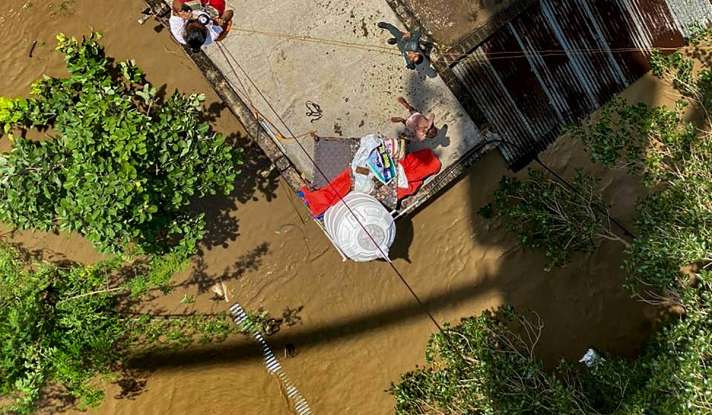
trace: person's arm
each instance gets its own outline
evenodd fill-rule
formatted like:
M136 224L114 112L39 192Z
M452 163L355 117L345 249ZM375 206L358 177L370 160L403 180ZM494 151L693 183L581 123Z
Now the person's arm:
M185 45L186 43L183 32L185 28L186 23L184 19L176 15L174 15L169 18L169 24L171 33L178 43Z
M172 9L174 13L174 14L178 14L182 11L182 7L185 2L185 0L173 0L172 5Z
M217 24L222 28L225 33L227 32L230 25L232 21L234 14L233 10L226 10L223 14L223 15L218 18L214 19Z
M413 112L417 112L417 111L404 97L400 96L397 99L398 102L407 110L412 113Z
M422 32L420 28L418 28L411 32L410 34L411 39L414 43L419 45L422 34Z
M378 22L378 27L382 29L388 30L391 34L396 40L398 43L403 37L403 32L401 32L398 28L391 24L386 22Z
M185 0L173 0L172 7L172 9L173 15L178 16L184 19L189 19L191 16L191 12L189 11L184 10Z

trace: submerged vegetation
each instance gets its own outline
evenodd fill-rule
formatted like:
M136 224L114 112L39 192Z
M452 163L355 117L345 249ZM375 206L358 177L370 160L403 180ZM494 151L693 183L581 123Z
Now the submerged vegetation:
M132 62L117 62L106 56L97 33L80 40L59 35L57 50L64 54L69 77L64 79L45 77L32 85L32 98L0 99L0 126L13 144L9 153L0 155L0 220L23 229L78 231L105 252L119 252L131 246L149 254L162 254L176 249L190 255L203 235L204 218L186 210L192 199L220 193L229 194L233 189L240 162L240 151L227 144L221 135L213 132L207 122L202 120L202 96L175 93L164 99ZM32 140L22 137L29 128L48 132L45 140Z
M195 252L204 232L204 216L191 212L188 205L196 199L233 190L241 157L240 151L225 142L203 118L202 96L177 93L163 98L132 62L117 62L105 55L98 33L80 40L59 35L57 50L64 55L69 76L64 79L45 77L33 84L31 98L0 98L0 130L11 143L9 152L0 154L0 221L25 229L78 231L103 252L115 254L97 265L58 265L33 260L14 247L0 241L0 413L17 414L31 413L49 392L82 408L98 404L102 398L100 380L111 380L124 369L127 359L160 350L172 350L198 343L220 342L239 329L224 315L162 315L147 311L146 301L171 290L171 278ZM31 128L46 134L39 140L26 137Z
M222 341L236 329L225 315L209 315L162 316L140 311L138 305L155 290L170 290L169 281L178 266L161 258L149 263L119 256L105 262L90 266L53 264L33 261L11 245L0 244L0 394L10 402L0 402L0 413L21 414L32 412L37 402L49 388L59 389L61 397L81 407L97 405L103 398L97 376L102 375L111 380L111 375L119 372L129 358L153 351L188 347L192 344Z
M586 252L594 250L602 239L616 240L627 246L626 241L611 230L611 221L601 195L597 188L597 180L578 171L572 183L566 184L545 176L542 171L531 169L526 180L518 180L512 177L503 177L495 194L495 202L491 208L497 217L502 218L508 230L518 235L523 247L543 250L549 261L548 268L564 265L574 252Z
M623 168L642 179L643 193L635 208L635 238L625 249L626 286L635 297L653 304L667 306L668 315L634 361L606 355L589 366L562 363L552 371L545 371L534 353L540 327L509 308L467 319L432 338L426 349L427 366L406 374L392 388L398 414L600 414L633 415L668 414L687 415L712 413L712 318L712 134L711 128L712 72L708 66L696 71L694 61L678 52L667 56L653 55L653 73L669 82L685 97L672 109L650 107L617 99L606 105L595 119L573 128L569 133L585 144L593 161L611 168ZM603 204L594 179L579 172L571 189L535 170L526 179L503 179L492 207L487 209L504 222L508 229L519 236L524 246L543 249L553 267L563 265L577 252L594 250L597 238L611 232L607 216L590 208Z

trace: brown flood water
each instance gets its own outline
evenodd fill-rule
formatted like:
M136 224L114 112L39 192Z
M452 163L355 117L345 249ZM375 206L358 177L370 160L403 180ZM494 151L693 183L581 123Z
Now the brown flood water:
M254 153L242 177L240 188L231 198L210 200L201 207L207 211L211 232L194 267L175 278L183 287L152 305L155 312L180 313L190 310L179 302L184 294L197 296L194 308L201 312L226 311L227 303L212 299L208 288L221 276L231 290L231 298L250 310L262 307L279 317L285 309L303 307L297 316L302 320L268 339L289 376L309 402L314 414L392 414L393 400L384 390L404 372L424 362L423 349L435 329L385 263L355 264L342 261L284 184L274 177L264 179L254 173L261 168L262 159ZM508 173L498 154L491 153L478 163L469 175L411 219L399 221L394 261L439 321L452 321L504 303L537 312L546 324L536 353L550 366L561 358L577 359L590 347L631 357L651 330L656 312L633 301L621 287L621 247L609 241L593 254L580 256L566 268L544 273L544 257L538 253L522 251L514 239L475 214L487 202L501 176ZM228 135L240 133L240 124L219 102L202 77L164 31L156 34L152 20L142 27L135 23L143 2L99 0L51 1L5 0L0 6L0 69L0 96L27 95L30 82L43 74L61 74L62 60L52 51L56 32L79 35L94 29L104 33L108 53L120 59L134 58L156 85L166 84L168 92L174 89L205 92L216 129ZM119 388L109 383L105 402L90 414L285 414L292 413L276 380L266 373L257 346L243 337L224 344L145 362L147 383L144 391L131 399L113 399ZM31 249L43 250L47 257L92 262L99 257L87 242L76 236L20 232L12 237ZM625 175L605 173L603 184L616 212L628 223L627 213L635 198L637 184ZM592 169L577 144L562 139L544 156L555 168L571 173L576 165ZM656 82L645 78L627 93L632 97L651 100L658 91ZM283 356L284 345L294 344L297 354L290 359ZM39 41L32 58L27 55L33 40Z

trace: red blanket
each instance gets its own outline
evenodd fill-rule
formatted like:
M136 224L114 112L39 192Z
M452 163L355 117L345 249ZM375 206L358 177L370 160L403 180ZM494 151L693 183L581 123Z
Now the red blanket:
M441 168L441 163L431 149L424 149L408 154L400 163L403 167L406 176L408 180L408 188L397 188L397 196L399 200L413 194L418 191L426 178L439 172Z
M306 186L301 189L303 198L311 212L313 216L317 217L321 215L330 207L337 203L350 192L352 185L351 168L349 167L339 174L339 175L326 185L313 191L309 190Z

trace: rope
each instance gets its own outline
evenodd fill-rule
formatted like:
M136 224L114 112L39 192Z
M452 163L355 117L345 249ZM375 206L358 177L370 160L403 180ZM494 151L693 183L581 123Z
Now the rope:
M239 87L233 84L231 80L227 79L228 83L239 93L240 91L244 95L248 106L259 123L261 120L269 125L269 127L274 131L276 139L284 140L291 139L291 137L285 137L274 124L257 109L253 102L249 93L242 80L235 70L234 66L232 66L224 48L221 43L216 43L226 62L228 63L235 78L240 85ZM296 136L301 138L315 134L317 132L311 130Z
M233 62L228 61L234 70L232 63L241 71L249 82L268 106L295 141L309 161L328 184L333 192L338 195L340 201L354 218L358 224L368 237L371 242L376 248L389 266L432 322L435 326L443 335L446 341L450 342L448 335L425 305L401 272L382 249L373 236L368 230L361 220L338 192L333 187L326 175L303 145L294 134L286 123L281 117L271 103L234 56L228 48L226 53L231 57Z
M244 309L237 302L229 308L236 324L243 327L254 337L261 349L264 359L266 368L269 373L277 376L286 389L287 397L293 405L298 415L312 415L311 410L306 400L299 391L293 384L287 376L256 324L250 320Z
M544 57L550 57L574 55L620 53L636 53L658 51L674 51L680 49L672 47L646 48L632 47L623 47L619 48L585 48L563 49L534 49L527 51L499 51L485 52L489 60L497 60L519 58L525 58L533 56ZM317 37L306 35L298 35L289 33L265 31L243 28L233 28L232 31L239 32L246 34L255 34L308 43L314 43L382 53L397 56L402 54L392 46L367 44ZM439 53L440 56L455 58L463 57L466 54L458 53ZM712 48L708 46L697 46L701 50L707 50Z

